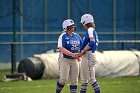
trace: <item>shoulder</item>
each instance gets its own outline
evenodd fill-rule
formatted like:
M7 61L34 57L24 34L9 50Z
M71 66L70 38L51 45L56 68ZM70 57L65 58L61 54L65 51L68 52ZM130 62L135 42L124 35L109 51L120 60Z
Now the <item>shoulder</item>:
M88 30L88 33L93 33L95 30L95 28L91 28L91 26Z
M76 36L80 36L79 37L81 36L79 34L74 32L73 34Z
M66 32L64 32L58 37L61 38L66 35Z
M75 33L74 32L74 36L80 39L81 39L81 36L79 34Z

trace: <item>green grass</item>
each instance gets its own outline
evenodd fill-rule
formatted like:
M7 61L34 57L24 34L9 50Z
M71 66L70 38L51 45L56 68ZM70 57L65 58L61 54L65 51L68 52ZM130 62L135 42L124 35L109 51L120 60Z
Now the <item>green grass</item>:
M0 70L0 77L1 75L0 80L1 80L0 83L0 93L55 93L55 90L57 79L41 80L35 80L30 82L24 81L18 81L6 82L2 82L2 79L4 75L10 73L10 71L8 70ZM140 77L122 77L120 78L97 78L99 85L100 83L101 90L102 92L100 93L140 93ZM69 93L69 82L64 88L62 92L63 93ZM88 93L94 93L92 88L89 83L88 89L87 92ZM79 81L78 88L78 93L80 89L80 79Z

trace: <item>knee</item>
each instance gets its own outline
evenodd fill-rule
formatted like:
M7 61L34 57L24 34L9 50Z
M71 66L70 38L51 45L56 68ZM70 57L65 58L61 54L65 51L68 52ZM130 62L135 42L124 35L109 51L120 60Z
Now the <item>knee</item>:
M59 80L60 84L65 85L67 82L67 80L65 79L61 79Z
M73 80L75 81L71 81L71 85L77 85L78 81L79 80Z
M97 79L91 79L90 82L91 84L97 81L95 80Z
M83 84L88 83L88 81L86 80L81 80L82 85Z

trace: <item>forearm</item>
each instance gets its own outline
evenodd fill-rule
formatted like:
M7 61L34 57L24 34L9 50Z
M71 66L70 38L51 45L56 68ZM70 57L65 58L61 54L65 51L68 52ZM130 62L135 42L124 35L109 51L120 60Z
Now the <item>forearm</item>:
M87 45L83 50L86 51L90 49L91 47Z
M60 52L64 53L65 55L72 56L73 58L74 54L73 53L64 48L61 47L59 48Z
M90 41L87 45L82 51L81 49L81 55L82 55L92 47L94 46L94 41Z

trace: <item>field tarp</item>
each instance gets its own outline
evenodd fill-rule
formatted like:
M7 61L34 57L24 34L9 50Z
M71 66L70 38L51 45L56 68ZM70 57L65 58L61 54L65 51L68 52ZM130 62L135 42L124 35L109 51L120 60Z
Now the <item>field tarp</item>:
M140 74L140 51L135 51L137 50L131 51L126 50L124 51L104 51L98 52L100 51L95 52L96 54L97 62L95 66L95 70L97 78L98 77L114 77L131 76L139 76ZM59 52L54 52L50 53L38 54L34 55L34 57L40 57L40 58L45 66L44 74L43 74L42 78L55 78L59 77L59 66L58 62Z

